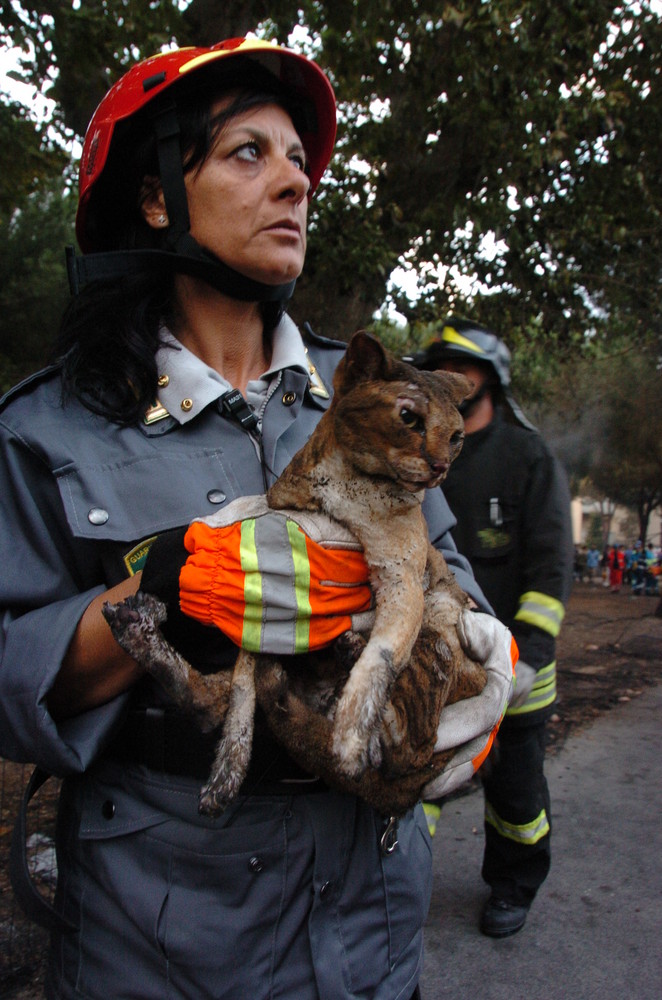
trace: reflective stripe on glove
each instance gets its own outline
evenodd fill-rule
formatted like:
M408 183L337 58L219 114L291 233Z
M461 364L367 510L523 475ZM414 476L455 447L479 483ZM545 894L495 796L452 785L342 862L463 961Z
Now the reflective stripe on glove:
M458 623L458 631L463 647L472 658L482 663L488 675L487 683L481 694L445 707L440 714L435 753L457 748L453 756L442 772L424 788L422 797L426 800L433 800L449 794L470 779L487 757L508 705L513 685L518 654L516 643L508 629L496 619L486 614L463 610Z
M320 515L297 511L270 510L263 496L240 498L212 516L192 522L185 536L185 546L190 554L180 573L180 606L183 613L204 624L216 626L240 646L252 652L286 655L320 649L345 631L365 625L358 617L371 609L372 601L368 568L358 542L341 525Z

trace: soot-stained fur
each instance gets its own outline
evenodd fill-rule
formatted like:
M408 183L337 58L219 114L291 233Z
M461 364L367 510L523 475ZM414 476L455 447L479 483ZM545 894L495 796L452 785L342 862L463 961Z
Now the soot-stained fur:
M419 371L393 357L371 336L359 332L352 339L335 375L333 402L308 441L266 495L272 509L321 512L343 523L362 544L375 597L375 622L368 637L346 634L331 650L280 659L241 651L232 671L201 675L164 641L158 627L166 612L160 602L141 593L118 606L105 605L104 613L118 642L148 670L179 706L194 716L205 731L224 725L208 784L201 790L200 811L214 815L238 794L250 761L256 699L263 710L272 732L299 764L332 786L362 796L384 814L400 814L416 802L424 785L441 771L452 754L433 751L442 705L478 694L485 684L485 671L465 655L458 638L456 622L469 603L439 552L430 544L421 505L425 489L440 485L462 444L463 426L457 407L471 387L462 375Z

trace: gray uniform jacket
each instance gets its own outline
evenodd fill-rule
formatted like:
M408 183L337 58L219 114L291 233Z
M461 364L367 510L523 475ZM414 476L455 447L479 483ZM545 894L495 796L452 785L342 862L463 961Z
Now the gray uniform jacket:
M124 428L97 417L75 400L62 404L59 371L56 367L32 377L0 401L0 535L2 634L0 680L0 756L35 763L64 778L57 834L59 872L58 907L79 928L54 940L47 991L50 997L228 998L295 997L299 1000L410 997L418 980L422 950L422 927L429 903L431 856L420 808L400 821L398 848L388 856L379 849L384 820L358 799L330 792L292 796L257 795L241 799L217 819L202 818L196 809L200 782L110 760L103 752L122 722L129 695L59 724L50 717L45 700L83 611L92 598L130 573L145 541L243 495L261 493L307 439L329 400L312 392L308 374L297 368L283 369L264 409L260 457L246 431L212 404L183 427L167 415L149 424ZM481 600L470 571L447 534L454 521L438 489L425 498L430 537L444 552L464 587ZM308 353L327 388L344 346L310 335Z

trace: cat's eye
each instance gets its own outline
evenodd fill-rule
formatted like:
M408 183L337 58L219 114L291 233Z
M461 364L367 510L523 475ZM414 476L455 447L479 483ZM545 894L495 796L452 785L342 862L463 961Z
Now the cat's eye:
M463 441L465 436L464 432L458 431L451 436L451 444L456 445L460 445Z
M412 410L404 406L400 411L400 417L407 427L422 433L425 428L425 426L423 418Z

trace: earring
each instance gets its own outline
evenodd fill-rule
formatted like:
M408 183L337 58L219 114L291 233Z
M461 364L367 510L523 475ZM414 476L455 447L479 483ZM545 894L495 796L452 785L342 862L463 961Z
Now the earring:
M165 226L168 222L166 214L162 214L158 217L158 221L159 225Z

